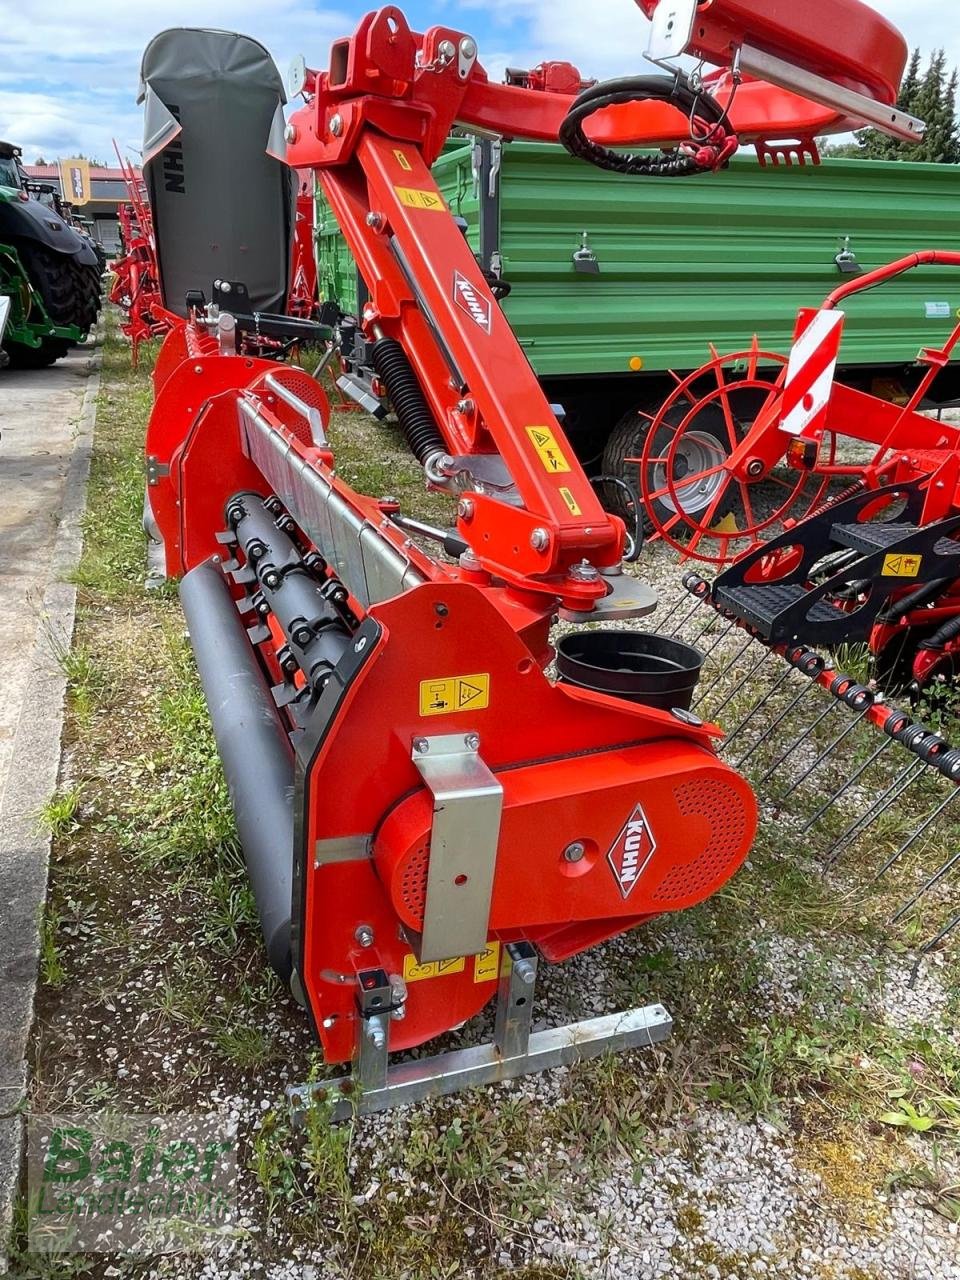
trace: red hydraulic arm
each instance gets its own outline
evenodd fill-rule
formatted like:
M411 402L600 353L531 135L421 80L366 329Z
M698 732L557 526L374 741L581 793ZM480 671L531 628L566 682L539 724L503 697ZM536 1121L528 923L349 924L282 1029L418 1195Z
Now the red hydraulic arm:
M477 60L476 44L468 34L441 26L414 34L399 10L389 5L364 17L353 37L335 43L328 72L306 72L303 106L288 125L288 163L316 171L371 295L360 320L368 339L396 339L412 367L446 450L425 464L429 482L460 494L458 528L486 572L523 592L559 597L567 609L588 614L605 595L623 554L623 523L603 511L465 240L447 210L429 170L455 123L508 136L554 140L575 98L561 93L491 84ZM669 0L692 23L687 49L725 69L738 88L724 126L727 145L716 156L729 154L729 140L805 137L848 127L850 99L863 104L863 118L895 101L907 50L896 30L858 0L821 0L803 5L775 0ZM691 145L691 119L667 102L635 101L602 109L589 119L589 138L604 145ZM752 49L772 60L782 87L741 79L739 57ZM807 75L818 105L783 87ZM639 0L656 23L659 0Z

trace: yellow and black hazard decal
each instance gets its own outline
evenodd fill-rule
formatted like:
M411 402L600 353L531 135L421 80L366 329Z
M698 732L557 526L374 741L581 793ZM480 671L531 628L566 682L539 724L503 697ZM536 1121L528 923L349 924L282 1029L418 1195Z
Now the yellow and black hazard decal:
M406 154L401 149L394 149L393 154L399 165L405 172L412 172L412 166Z
M425 963L418 963L415 956L410 952L404 957L403 970L403 978L408 983L465 972L466 962L465 957L460 957L439 961Z
M394 190L398 198L403 205L411 208L434 211L442 211L446 208L443 200L437 193L421 189L396 186Z
M473 983L480 983L497 979L499 975L500 963L500 944L496 942L491 942L483 953L474 957L473 974Z
M487 672L471 675L440 678L421 681L419 707L421 716L431 716L452 714L462 710L477 711L488 708L490 693L490 676Z
M899 578L912 579L916 578L921 571L923 556L916 554L891 554L884 557L882 576Z
M545 426L527 426L526 431L545 469L552 474L567 473L571 471L570 465L560 446L552 429Z
M570 489L566 487L560 487L559 492L570 512L574 516L578 516L582 515L582 511L577 502L575 497Z

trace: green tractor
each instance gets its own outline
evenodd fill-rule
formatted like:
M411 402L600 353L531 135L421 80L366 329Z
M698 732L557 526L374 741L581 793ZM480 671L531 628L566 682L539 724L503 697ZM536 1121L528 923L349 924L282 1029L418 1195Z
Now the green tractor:
M84 338L96 321L100 305L101 269L90 241L68 225L54 205L46 205L31 194L20 159L20 148L0 141L0 345L0 365L34 368L49 366Z

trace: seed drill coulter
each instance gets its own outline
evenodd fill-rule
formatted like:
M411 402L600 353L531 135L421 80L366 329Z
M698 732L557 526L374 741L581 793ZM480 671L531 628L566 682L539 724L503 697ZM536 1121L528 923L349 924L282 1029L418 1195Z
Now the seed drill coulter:
M281 356L317 324L252 307L243 280L192 280L187 319L168 334L155 369L156 402L147 436L149 521L169 575L176 577L225 769L271 962L302 1001L329 1064L353 1062L366 1109L664 1039L671 1019L660 1005L531 1033L537 963L562 961L662 914L695 905L720 888L743 862L755 834L756 804L749 784L717 755L718 730L687 711L700 657L640 631L590 628L652 614L657 595L623 570L624 524L603 510L429 170L454 125L564 144L583 159L632 175L675 178L720 167L741 141L805 138L867 121L912 138L920 127L893 107L907 51L898 33L858 0L775 7L761 0L641 0L653 23L652 55L662 61L688 51L718 72L641 77L581 89L581 75L566 63L541 66L527 88L490 82L468 33L441 26L417 35L392 5L365 16L352 37L335 42L327 71L298 67L296 89L305 100L286 125L287 163L316 173L369 289L360 335L428 486L449 493L456 526L437 530L409 518L390 497L356 493L338 473L327 433L328 402L316 380ZM492 1043L389 1066L389 1056L443 1035L497 1000ZM550 629L558 614L571 626L552 679Z

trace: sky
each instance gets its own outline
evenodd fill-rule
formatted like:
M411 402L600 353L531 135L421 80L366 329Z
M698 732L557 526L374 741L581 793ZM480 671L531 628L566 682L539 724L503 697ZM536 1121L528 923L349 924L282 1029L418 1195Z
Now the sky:
M62 0L0 0L0 138L21 145L27 162L81 153L112 162L114 137L131 157L139 146L143 128L136 98L140 57L148 40L161 29L178 25L228 28L258 38L269 48L284 78L292 56L303 53L309 66L325 68L331 39L349 34L370 5L357 0L175 0L99 0L95 6L65 5ZM402 8L417 31L440 23L471 33L479 43L480 61L497 81L506 66L530 67L545 59L570 60L589 78L643 72L647 24L633 0L412 0ZM896 23L912 45L928 52L944 43L951 63L960 65L960 25L953 20L955 0L873 0L874 7Z

